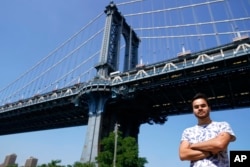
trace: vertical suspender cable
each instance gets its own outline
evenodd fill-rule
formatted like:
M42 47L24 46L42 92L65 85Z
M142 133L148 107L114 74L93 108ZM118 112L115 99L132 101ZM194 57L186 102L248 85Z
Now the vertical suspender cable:
M162 48L166 48L166 52L164 53L163 51L162 53L164 57L163 61L165 59L170 59L169 55L170 57L169 50L169 39L167 38L164 40L167 42L162 42L162 46L163 44ZM168 25L166 13L168 12L164 12L163 14L164 20L164 25L168 26L166 25ZM169 33L168 32L169 29L167 28L166 27L165 32L167 37ZM166 8L166 3L167 2L163 1L163 8Z
M183 39L182 43L181 48L185 49L183 48L188 47L188 48L191 47L187 45L190 43L191 43L193 42L188 42L188 39L186 36L187 35L186 31L186 27L182 27L181 30L182 28L182 35L183 33L182 41ZM181 25L185 25L185 20L184 22L183 14L182 10L186 10L184 9L180 9L180 13L179 11L180 15L180 19L182 19L180 21ZM190 40L192 41L191 37L192 38L191 36L189 39Z
M142 47L139 46L139 52L138 50L139 54L139 59L144 59L142 58L146 59L142 56L144 56L144 51L143 53ZM140 19L138 20L140 20L139 25L141 28L143 27L143 23L144 19L143 20L143 15L140 15ZM143 10L143 6L144 5L140 4L140 12L144 11ZM141 30L140 28L140 33L139 38L144 35L141 34L143 34L142 29ZM142 40L141 43L143 42Z
M217 46L221 45L221 43L218 37L218 32L216 26L214 22L214 19L213 12L212 12L210 3L208 3L208 7L209 13L213 28L214 33L215 31L215 36L217 44ZM210 2L208 0L206 1Z
M174 53L174 49L172 49L176 46L175 45L174 39L173 41L170 37L169 39L171 44L170 45L168 49L169 49L169 53L170 53L172 57L173 55L172 54ZM171 10L166 10L170 13L168 14L169 16L169 25L172 26L173 24L171 14L171 12L174 12ZM170 35L168 36L174 36L174 28L170 27L172 28L168 28L170 29Z
M181 48L184 44L182 32L183 28L178 26L178 27L175 28L178 30L180 29L179 33L177 30L176 32L178 32L178 33L180 37L179 39L178 37L178 42L179 44L177 48L176 47L174 48L178 50L175 51L179 52L180 49L178 48ZM178 16L178 22L179 20L178 25L181 25L182 21L181 11L182 9L181 8L177 8ZM179 4L177 4L177 1L175 1L176 7L179 7Z
M246 9L246 4L245 6L244 2L246 3L250 3L250 1L243 1L244 0L240 1L241 5L241 9L242 8L244 12L241 12L245 14L244 18L245 17L246 17L250 15L249 10ZM244 30L247 30L249 27L249 25L246 25L245 21L244 23L243 21Z
M228 0L225 0L224 4L225 3L226 12L229 18L227 19L233 19L234 18L229 4ZM237 35L237 26L235 21L232 21L231 28L232 28L232 32L235 32L235 38Z
M151 47L152 45L152 49L151 50L153 51L153 55L152 58L154 58L149 60L152 62L156 62L154 61L158 59L156 58L157 56L155 48L155 42L151 42L153 43L150 42ZM151 15L152 27L154 27L155 23L155 21L153 13ZM154 9L154 3L155 2L151 1L151 5L150 5L152 8L152 12ZM155 34L155 29L151 30L153 31L152 34L153 37ZM154 38L153 40L155 40Z
M194 6L190 7L192 8L192 13L194 20L196 31L197 34L201 34L200 29L200 24L199 26L198 21ZM202 50L204 48L203 39L201 35L198 36L199 49ZM193 4L193 0L189 0L191 1L191 4Z

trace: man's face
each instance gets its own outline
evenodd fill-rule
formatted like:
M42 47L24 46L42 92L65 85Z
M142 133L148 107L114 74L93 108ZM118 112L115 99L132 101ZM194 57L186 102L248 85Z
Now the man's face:
M205 100L201 98L194 100L192 104L194 116L195 115L197 118L202 119L209 117L210 108Z

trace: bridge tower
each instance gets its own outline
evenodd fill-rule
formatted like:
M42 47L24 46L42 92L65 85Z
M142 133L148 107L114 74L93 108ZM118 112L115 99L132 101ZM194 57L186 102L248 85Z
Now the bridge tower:
M94 79L104 80L104 81L108 79L110 73L119 70L120 41L121 34L125 41L125 46L124 65L123 70L126 71L135 68L138 63L138 47L140 41L136 34L132 29L126 22L125 18L119 13L117 7L112 1L106 8L105 12L107 16L105 26L100 57L99 62L96 66L97 72L97 77ZM117 117L116 115L104 112L106 103L111 97L111 93L107 90L103 89L96 91L90 90L88 94L83 97L85 102L87 102L89 107L89 117L86 137L85 138L85 142L81 159L82 162L95 162L95 157L97 157L99 150L99 143L102 138L108 135L110 131L113 131L114 126L117 122ZM126 132L130 131L131 126L126 128ZM136 135L139 133L136 131Z
M119 13L117 7L112 1L106 8L105 12L107 16L105 26L102 44L101 52L99 62L96 66L97 71L97 75L102 78L106 78L110 72L117 71L119 70L120 40L121 35L123 35L125 42L125 48L124 63L123 70L126 71L136 67L136 66L138 62L138 48L140 40L139 39L134 31L126 22L125 18Z

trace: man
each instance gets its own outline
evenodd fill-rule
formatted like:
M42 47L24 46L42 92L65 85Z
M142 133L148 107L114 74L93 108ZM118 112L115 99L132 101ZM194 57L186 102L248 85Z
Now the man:
M196 117L198 121L198 124L192 127L185 129L183 132L179 149L179 155L181 160L190 160L190 167L229 167L229 161L227 151L227 147L230 142L237 140L230 126L227 122L216 122L211 120L210 115L211 107L209 101L205 95L201 93L197 93L192 100L192 104L193 112Z

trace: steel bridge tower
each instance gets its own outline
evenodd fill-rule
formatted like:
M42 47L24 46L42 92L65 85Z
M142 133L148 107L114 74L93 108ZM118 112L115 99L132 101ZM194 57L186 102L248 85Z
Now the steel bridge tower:
M117 71L119 70L120 40L121 35L123 35L125 42L124 70L125 71L135 68L138 63L138 48L140 40L139 39L136 34L132 29L126 22L125 18L119 13L117 7L112 1L106 8L105 12L107 16L106 19L106 24L105 26L103 39L99 63L96 67L98 75L98 77L105 78L107 78L110 72Z
M120 41L122 35L125 41L125 50L123 70L126 71L135 68L138 63L138 48L140 40L139 39L134 31L126 22L125 18L119 13L117 7L112 1L106 8L105 12L107 16L106 15L106 20L99 62L96 66L97 72L96 79L104 80L108 79L110 73L119 70ZM113 114L106 114L105 110L105 105L111 96L110 91L105 90L101 91L99 90L97 91L91 91L83 97L85 102L87 102L89 107L89 117L86 137L85 138L85 142L81 159L82 162L95 162L95 157L97 157L99 150L99 143L102 138L106 136L112 131L114 127L117 122L117 117ZM131 132L131 126L123 128L124 134L134 134L137 138L138 132L137 127L135 133Z

